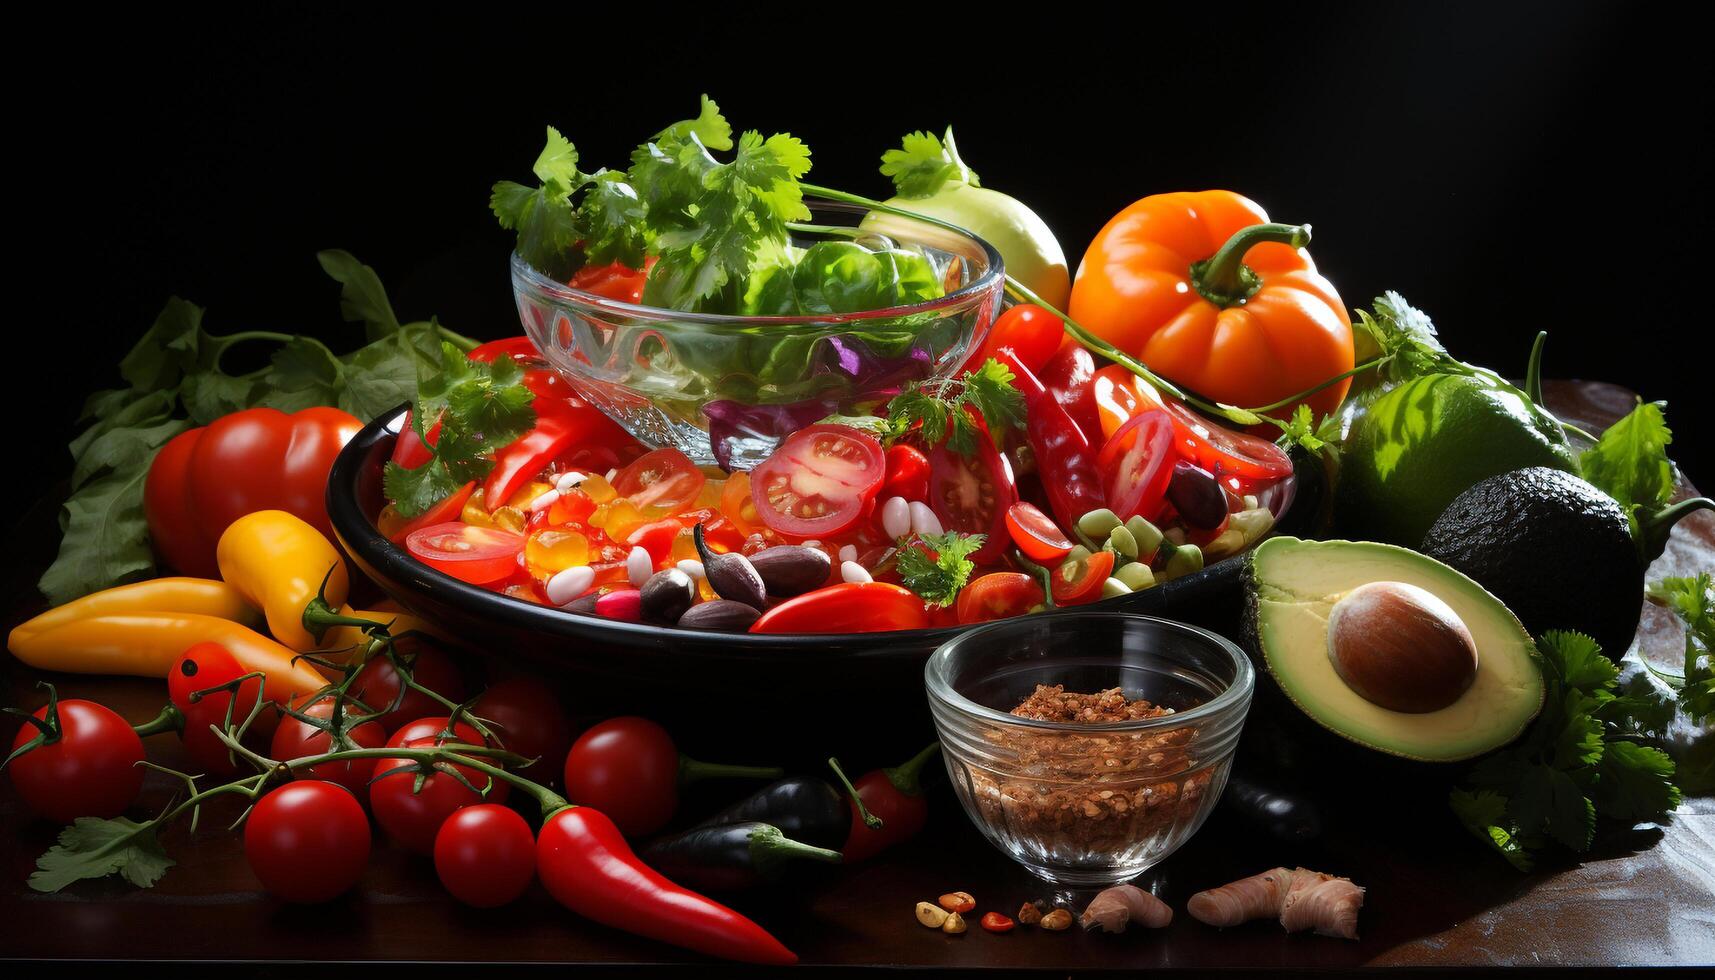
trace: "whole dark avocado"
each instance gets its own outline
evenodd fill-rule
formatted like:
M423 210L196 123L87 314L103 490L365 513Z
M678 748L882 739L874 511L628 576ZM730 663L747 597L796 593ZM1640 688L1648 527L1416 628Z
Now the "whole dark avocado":
M1645 570L1625 512L1613 499L1576 475L1543 467L1531 467L1511 471L1479 482L1460 494L1430 527L1419 551L1464 573L1500 599L1534 636L1553 629L1581 631L1597 640L1611 659L1619 660L1630 645L1642 613Z

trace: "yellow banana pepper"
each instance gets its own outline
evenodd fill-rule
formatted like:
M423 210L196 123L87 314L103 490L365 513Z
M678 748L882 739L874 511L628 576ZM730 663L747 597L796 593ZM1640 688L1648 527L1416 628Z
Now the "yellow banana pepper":
M278 509L253 512L231 523L217 542L216 559L222 578L263 609L270 632L277 640L300 653L319 649L323 635L333 626L361 626L365 623L337 612L346 600L349 586L348 572L340 554L321 532L293 514Z
M230 620L251 627L259 626L263 620L256 607L237 588L218 580L184 577L166 577L115 587L88 595L45 612L14 628L7 644L12 647L22 638L89 617L135 613L192 613Z
M232 620L195 613L139 613L92 616L21 636L13 632L8 647L19 660L38 669L77 673L134 675L164 679L172 665L191 646L202 641L218 643L228 648L246 671L262 671L267 679L265 691L271 696L306 695L322 689L328 682L306 661L293 661L294 651Z

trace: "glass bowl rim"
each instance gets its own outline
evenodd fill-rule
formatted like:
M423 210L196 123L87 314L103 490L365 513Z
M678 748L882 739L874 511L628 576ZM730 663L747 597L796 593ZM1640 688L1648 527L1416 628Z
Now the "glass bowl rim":
M577 289L553 279L526 262L516 251L511 252L510 265L514 278L523 280L534 293L610 313L684 325L738 326L749 325L810 328L828 324L865 322L939 311L960 306L993 289L1005 276L1003 257L991 243L965 229L947 225L982 249L988 261L988 268L969 284L935 299L915 304L843 314L749 316L678 311L668 308L629 303ZM874 209L811 197L807 202L819 210L869 214Z
M1049 621L1033 616L1014 617L960 633L937 648L924 664L925 682L930 696L960 713L996 724L1067 733L1145 731L1161 728L1177 728L1229 712L1236 706L1247 704L1254 691L1255 669L1248 655L1233 642L1209 630L1162 617L1109 610L1092 610L1054 615ZM1081 621L1099 619L1133 621L1195 637L1210 643L1233 660L1236 674L1226 688L1210 699L1187 710L1145 719L1097 723L1058 722L1024 718L980 704L953 689L942 669L956 646L979 643L992 636L1035 625L1075 630Z

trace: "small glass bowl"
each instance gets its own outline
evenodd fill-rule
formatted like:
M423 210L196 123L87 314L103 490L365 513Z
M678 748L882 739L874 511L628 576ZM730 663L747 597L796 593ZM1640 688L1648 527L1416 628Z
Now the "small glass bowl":
M893 308L825 316L738 316L692 313L630 304L574 289L541 273L513 254L510 274L523 327L547 360L577 392L647 445L677 447L698 463L750 467L764 461L784 436L831 414L852 414L889 398L908 382L950 377L982 342L1001 306L1004 276L1000 253L980 238L914 222L907 237L892 241L920 247L942 279L945 295L927 302ZM812 220L827 231L793 232L793 244L804 247L826 240L847 240L868 211L840 203L811 201Z
M1154 617L1108 611L1019 617L965 633L937 649L926 665L926 686L949 777L969 817L993 844L1045 881L1067 890L1102 889L1132 879L1172 854L1202 825L1223 790L1254 687L1254 671L1247 657L1232 643L1204 630ZM1157 718L1101 724L1038 722L1009 713L1040 685L1063 685L1067 692L1092 693L1118 687L1131 699L1142 698L1174 712Z

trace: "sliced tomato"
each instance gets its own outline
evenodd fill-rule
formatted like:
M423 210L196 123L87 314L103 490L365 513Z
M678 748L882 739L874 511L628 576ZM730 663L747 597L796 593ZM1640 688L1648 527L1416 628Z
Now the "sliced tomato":
M1050 576L1052 594L1056 604L1064 606L1091 603L1101 598L1103 585L1112 572L1114 565L1114 556L1111 552L1099 551L1082 560L1064 562Z
M822 588L786 601L764 613L750 628L752 633L822 633L873 632L925 628L930 620L921 598L902 586L873 581L860 583L843 583Z
M402 544L413 533L424 528L458 520L466 503L475 491L475 481L467 483L427 511L404 524L389 537L396 544Z
M1005 512L1018 499L1010 466L1005 457L998 453L985 433L977 432L975 450L968 456L954 452L944 443L931 450L929 454L931 474L928 503L945 530L988 536L983 546L971 559L980 566L997 562L1005 554L1009 539Z
M647 453L625 466L613 480L614 491L640 508L657 507L670 512L696 500L706 481L706 475L684 454L675 448L665 447Z
M930 470L928 458L915 446L901 442L889 447L886 452L886 474L883 493L886 497L899 496L909 501L924 501L928 493Z
M960 593L956 605L957 619L960 624L980 623L1024 614L1044 602L1043 589L1032 576L1019 572L997 572L984 575L967 585Z
M1147 408L1129 419L1104 446L1097 462L1099 471L1105 475L1108 505L1122 519L1140 515L1153 522L1160 515L1176 458L1173 419L1164 409Z
M438 570L472 584L485 584L499 581L514 573L526 542L523 535L496 528L486 528L454 521L419 529L406 537L406 547L418 559Z
M1028 558L1040 563L1052 563L1058 561L1071 551L1073 544L1049 516L1029 502L1019 501L1008 508L1006 516L1007 529L1013 542Z
M752 471L750 479L753 504L762 522L779 533L799 538L826 538L846 530L863 518L865 507L878 493L885 475L885 460L879 441L867 432L845 425L819 424L803 428L786 439L770 457Z
M1293 472L1293 464L1287 453L1274 443L1256 436L1231 430L1203 417L1177 400L1165 398L1161 402L1173 418L1180 454L1214 474L1233 474L1252 481L1279 479Z
M1162 407L1163 399L1152 385L1123 366L1115 364L1104 367L1096 371L1091 384L1103 440L1109 439L1133 416L1146 407Z

